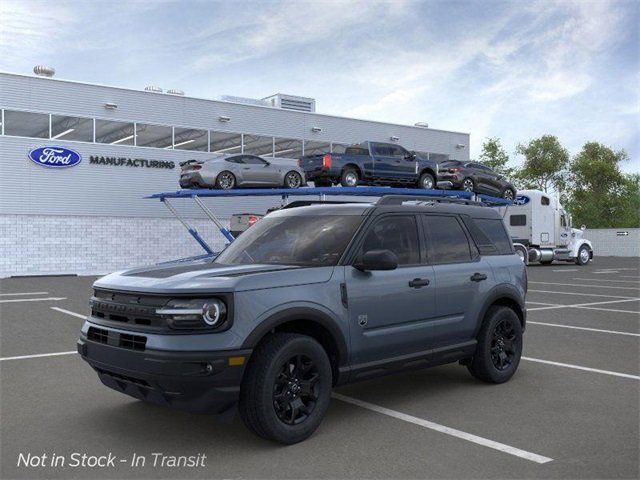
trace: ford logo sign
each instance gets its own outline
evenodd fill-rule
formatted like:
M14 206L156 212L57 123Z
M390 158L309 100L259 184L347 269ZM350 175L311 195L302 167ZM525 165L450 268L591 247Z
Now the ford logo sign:
M518 206L526 205L528 202L529 204L530 199L528 196L522 195L517 195L515 200L513 202L514 205L520 205Z
M30 160L39 165L52 168L66 168L75 166L81 162L82 158L80 154L70 149L56 146L50 146L46 147L42 147L31 150L28 155Z

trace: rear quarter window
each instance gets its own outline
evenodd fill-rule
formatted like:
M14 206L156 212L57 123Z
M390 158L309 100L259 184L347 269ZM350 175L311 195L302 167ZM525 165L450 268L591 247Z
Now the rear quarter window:
M501 219L487 219L475 218L477 219L466 218L465 221L482 255L504 255L513 253L513 246Z

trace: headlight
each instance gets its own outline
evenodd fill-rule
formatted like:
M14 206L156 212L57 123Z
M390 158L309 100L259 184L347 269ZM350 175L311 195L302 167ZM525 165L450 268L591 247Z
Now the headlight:
M175 299L171 300L162 308L156 310L156 313L166 319L170 328L175 329L218 329L226 323L227 317L227 306L223 300L216 298L210 299Z

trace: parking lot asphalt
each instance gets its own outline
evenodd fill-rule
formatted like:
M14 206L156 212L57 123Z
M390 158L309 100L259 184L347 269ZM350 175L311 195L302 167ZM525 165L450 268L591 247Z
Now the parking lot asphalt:
M606 257L582 268L569 263L529 267L528 320L523 358L515 378L503 385L485 385L473 379L464 368L455 364L381 378L339 388L319 430L304 443L286 447L265 441L249 433L237 416L231 424L222 424L206 416L191 415L140 402L104 387L93 372L73 351L95 277L47 277L3 279L0 287L0 478L15 478L635 478L639 477L640 301L640 259ZM203 466L152 466L154 452L172 456L207 455ZM71 467L73 454L98 456L112 453L117 459L112 467ZM18 465L21 454L36 465L38 455L47 454L44 467ZM145 466L132 466L134 454L146 458ZM64 458L65 465L51 466L51 458Z

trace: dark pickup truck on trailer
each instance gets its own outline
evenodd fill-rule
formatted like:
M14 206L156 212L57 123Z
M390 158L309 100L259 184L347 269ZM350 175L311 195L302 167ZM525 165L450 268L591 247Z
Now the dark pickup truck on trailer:
M362 143L347 147L344 154L329 153L304 156L298 161L299 165L304 171L308 181L313 181L315 185L319 187L337 184L347 187L354 187L358 185L413 186L425 189L435 189L438 172L438 163L427 159L405 149L400 145L367 141Z

